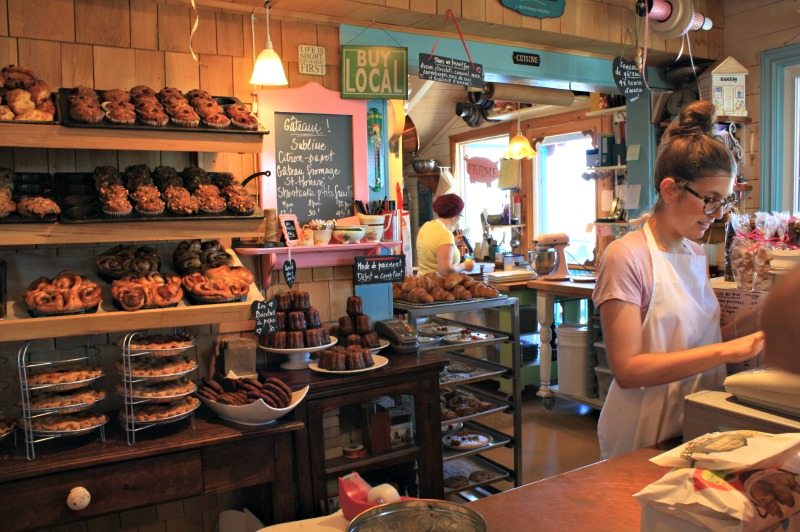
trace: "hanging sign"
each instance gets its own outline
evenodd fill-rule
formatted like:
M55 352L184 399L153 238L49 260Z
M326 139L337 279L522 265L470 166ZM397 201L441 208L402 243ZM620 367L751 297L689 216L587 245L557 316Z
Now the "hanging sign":
M378 99L408 99L407 79L408 75L408 49L400 47L387 47L344 45L341 48L342 79L341 92L341 98Z
M483 183L489 186L494 181L498 179L499 175L498 162L496 162L484 157L465 157L466 169L468 175L471 183Z
M326 61L325 48L320 46L302 45L298 45L298 61L299 73L304 74L315 75L322 76L326 74Z
M445 83L467 87L484 88L482 65L468 61L434 55L427 53L419 53L419 78L422 79Z
M256 326L254 330L255 334L260 336L274 332L278 330L277 319L277 302L275 298L263 301L253 301L252 308L255 314L255 320Z
M617 56L614 60L612 66L612 75L617 86L622 92L628 102L635 102L647 89L643 77L636 64L628 61L621 57Z
M285 281L289 288L292 287L295 279L296 265L295 260L291 259L284 262L283 266L283 270Z
M355 257L354 270L354 284L357 285L402 282L405 277L405 255L371 255L369 256L359 256Z
M518 12L526 16L541 18L548 18L561 17L563 13L565 5L565 0L501 0L502 4L506 7Z

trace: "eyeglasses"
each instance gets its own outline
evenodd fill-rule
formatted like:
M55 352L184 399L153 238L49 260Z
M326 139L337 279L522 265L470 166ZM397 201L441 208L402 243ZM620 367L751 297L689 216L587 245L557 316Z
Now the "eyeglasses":
M712 198L703 196L691 188L687 185L684 185L683 188L697 198L702 200L704 204L703 211L706 215L711 215L716 213L722 207L722 214L724 214L731 210L737 203L736 194L732 193L721 199Z

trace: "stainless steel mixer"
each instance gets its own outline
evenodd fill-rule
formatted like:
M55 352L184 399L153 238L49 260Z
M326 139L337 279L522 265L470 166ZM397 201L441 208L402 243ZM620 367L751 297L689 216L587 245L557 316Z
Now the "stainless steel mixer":
M554 281L569 280L569 273L565 256L565 249L569 243L569 238L567 234L563 233L551 233L538 235L533 241L534 247L532 254L531 262L535 271L540 279Z

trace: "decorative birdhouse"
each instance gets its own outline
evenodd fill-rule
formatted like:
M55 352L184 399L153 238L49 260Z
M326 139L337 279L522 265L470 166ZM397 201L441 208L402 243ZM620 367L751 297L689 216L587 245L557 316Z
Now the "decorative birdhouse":
M748 116L745 104L745 78L748 74L748 70L732 57L727 58L716 62L706 69L699 78L700 90L700 98L709 101L715 105L717 116Z

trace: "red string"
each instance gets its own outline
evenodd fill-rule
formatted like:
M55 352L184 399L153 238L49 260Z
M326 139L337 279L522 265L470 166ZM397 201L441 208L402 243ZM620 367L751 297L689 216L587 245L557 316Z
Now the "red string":
M470 54L464 38L461 32L454 15L451 9L448 10L441 29L439 30L444 29L447 22L448 18L452 17L455 26L472 68L475 68ZM437 38L429 56L429 60L433 55L439 42L439 36Z

